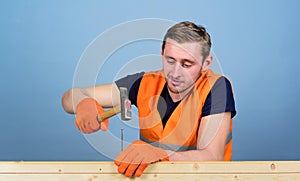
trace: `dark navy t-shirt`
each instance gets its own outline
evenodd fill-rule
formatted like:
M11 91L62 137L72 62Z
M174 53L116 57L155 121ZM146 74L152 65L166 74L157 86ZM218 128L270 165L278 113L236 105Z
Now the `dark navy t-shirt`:
M215 83L207 97L204 105L202 109L202 113L201 117L224 112L231 112L231 117L234 117L236 113L234 100L230 82L226 78L222 76ZM140 83L143 76L145 72L141 72L135 74L129 75L116 81L117 87L126 87L129 91L129 98L132 103L137 107L137 97ZM167 85L166 83L159 98L158 105L158 110L162 119L164 127L168 119L177 106L181 101L173 102L172 98L171 98L167 89Z

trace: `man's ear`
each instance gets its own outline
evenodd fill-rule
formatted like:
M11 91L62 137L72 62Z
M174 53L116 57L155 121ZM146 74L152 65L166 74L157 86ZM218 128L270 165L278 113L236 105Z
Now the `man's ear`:
M212 64L213 60L213 57L210 53L210 56L209 54L203 62L202 67L202 71L205 71L209 69L211 64Z
M163 51L160 51L160 55L162 63L162 65L164 65L163 62L164 64L163 59Z

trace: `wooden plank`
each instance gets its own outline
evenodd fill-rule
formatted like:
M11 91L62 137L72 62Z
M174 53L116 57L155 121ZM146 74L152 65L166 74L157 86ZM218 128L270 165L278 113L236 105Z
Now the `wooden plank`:
M296 180L300 181L300 162L296 161L268 161L266 162L173 162L163 162L150 165L145 171L141 178L136 178L136 180L175 180L199 180L203 181L208 180L260 180ZM28 180L32 181L37 180L70 180L75 181L84 180L88 181L109 180L126 180L127 178L117 172L117 167L111 162L0 162L0 180L6 180L10 181L21 180Z
M300 171L300 161L287 161L273 162L269 161L265 162L255 162L250 162L163 162L150 165L144 172L151 173L175 173L228 173L267 173L282 172L291 173ZM29 173L33 172L36 173L117 173L116 166L111 162L0 162L0 173Z
M51 181L55 180L64 181L106 181L104 180L117 181L121 180L124 181L133 181L131 180L140 181L192 181L190 180L197 181L257 181L300 181L300 174L283 174L285 175L277 174L264 174L266 175L261 174L257 175L253 174L236 174L238 175L232 174L144 174L140 177L134 178L135 179L125 177L119 174L8 174L6 175L0 175L0 180L7 181Z

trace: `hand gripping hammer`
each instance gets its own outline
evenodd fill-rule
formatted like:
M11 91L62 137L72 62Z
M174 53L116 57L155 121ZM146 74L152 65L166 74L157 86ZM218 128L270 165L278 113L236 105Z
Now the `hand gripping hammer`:
M121 112L121 119L124 120L130 120L132 119L131 104L131 103L128 97L128 93L127 88L123 87L120 87L120 105L118 105L115 107L109 110L103 112L99 114L98 113L97 120L101 125L101 121L105 120Z

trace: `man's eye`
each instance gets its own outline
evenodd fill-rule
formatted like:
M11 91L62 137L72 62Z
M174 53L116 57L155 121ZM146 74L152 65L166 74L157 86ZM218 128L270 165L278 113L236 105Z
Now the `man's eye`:
M176 63L175 62L175 60L170 58L165 59L167 60L167 63L172 64Z
M193 65L191 64L182 64L182 67L187 68L191 67Z

